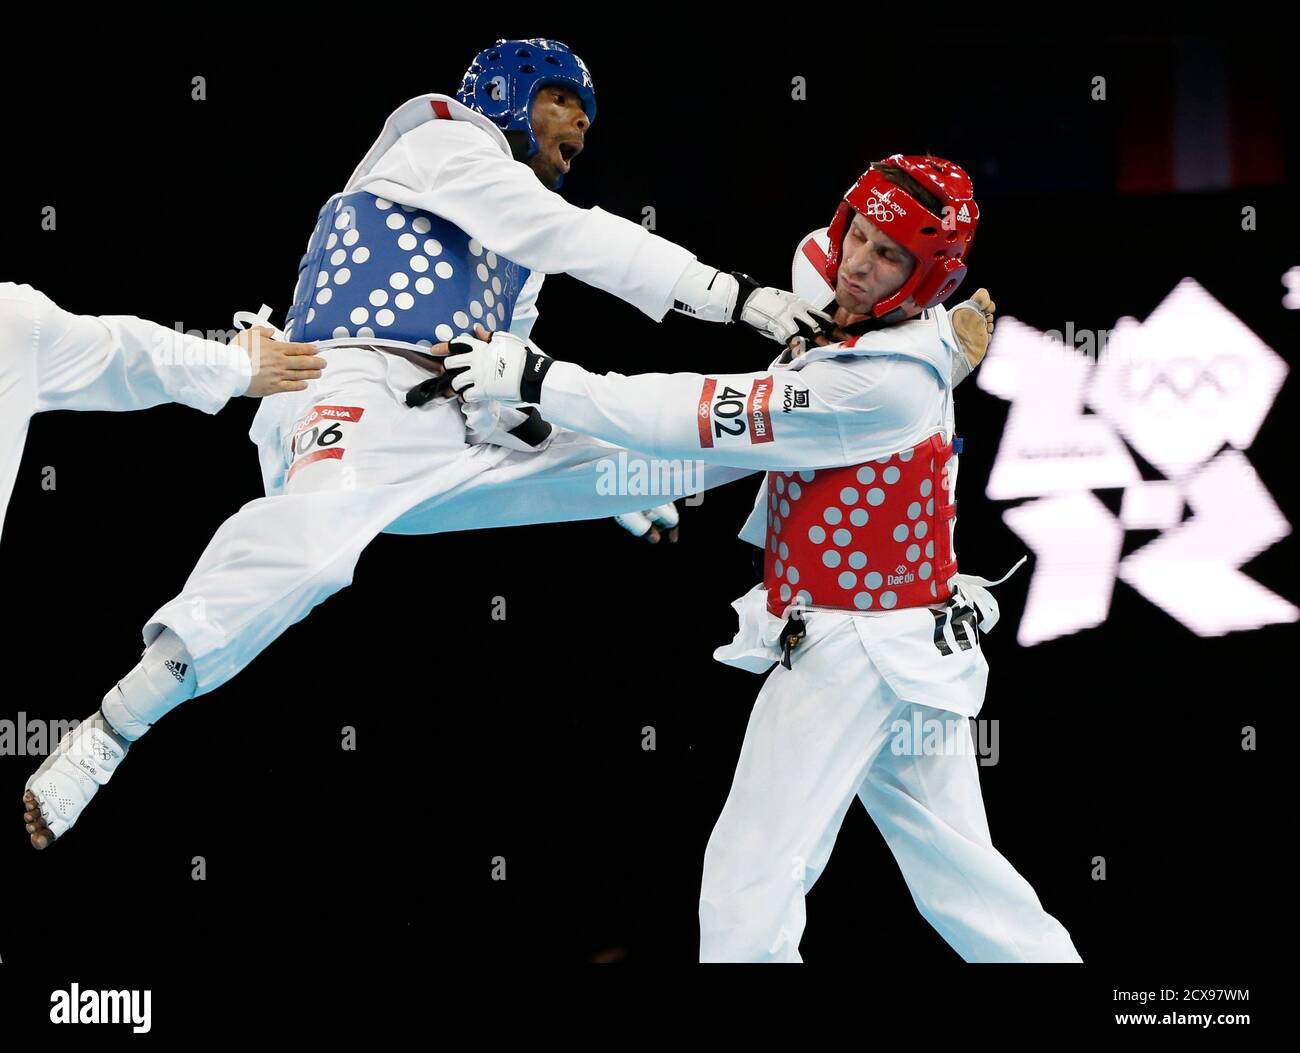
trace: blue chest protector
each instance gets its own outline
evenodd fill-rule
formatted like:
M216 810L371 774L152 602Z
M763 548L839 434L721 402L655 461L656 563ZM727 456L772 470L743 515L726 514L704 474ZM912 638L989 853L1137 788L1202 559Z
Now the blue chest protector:
M289 340L326 345L361 339L421 349L470 331L476 321L492 331L509 329L518 295L530 271L488 249L444 218L361 191L336 195L325 203L299 267L299 277L284 329Z

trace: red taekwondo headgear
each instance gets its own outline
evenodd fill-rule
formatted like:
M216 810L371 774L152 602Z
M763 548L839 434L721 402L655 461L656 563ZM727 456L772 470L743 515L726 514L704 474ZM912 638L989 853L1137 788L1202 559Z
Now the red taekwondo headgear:
M836 287L844 237L856 211L862 213L886 235L906 248L918 260L912 273L899 290L873 305L873 318L900 322L944 301L958 288L966 274L965 262L980 218L970 178L959 165L941 158L895 154L879 162L910 175L942 203L942 215L931 212L902 187L889 181L879 169L868 169L846 193L828 230L829 246L825 274L832 288Z

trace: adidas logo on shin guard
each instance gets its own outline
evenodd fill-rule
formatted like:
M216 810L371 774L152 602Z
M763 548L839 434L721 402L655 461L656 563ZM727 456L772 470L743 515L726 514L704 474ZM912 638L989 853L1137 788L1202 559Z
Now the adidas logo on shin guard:
M188 668L187 663L180 662L173 660L166 660L164 663L165 668L175 677L178 682L183 682Z

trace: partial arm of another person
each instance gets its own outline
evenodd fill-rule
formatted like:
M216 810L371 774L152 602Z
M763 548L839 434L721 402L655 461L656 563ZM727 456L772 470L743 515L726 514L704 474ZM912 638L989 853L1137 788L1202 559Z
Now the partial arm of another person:
M214 414L233 397L246 394L255 397L304 388L326 365L312 346L274 341L267 330L248 330L228 344L189 335L137 317L77 315L64 310L39 293L33 308L39 318L37 358L38 409L135 410L175 402Z

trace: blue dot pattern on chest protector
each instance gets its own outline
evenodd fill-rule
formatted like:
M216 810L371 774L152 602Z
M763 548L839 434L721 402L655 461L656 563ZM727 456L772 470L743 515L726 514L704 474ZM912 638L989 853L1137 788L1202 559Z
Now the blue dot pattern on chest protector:
M476 322L491 331L509 329L517 296L529 274L528 269L494 253L447 220L411 206L399 205L365 191L332 196L323 208L299 268L298 282L284 330L290 340L308 342L344 339L386 340L427 347L472 329Z

